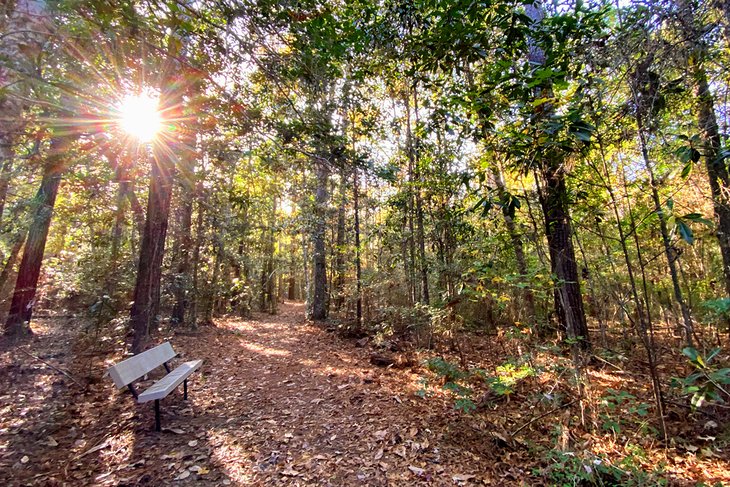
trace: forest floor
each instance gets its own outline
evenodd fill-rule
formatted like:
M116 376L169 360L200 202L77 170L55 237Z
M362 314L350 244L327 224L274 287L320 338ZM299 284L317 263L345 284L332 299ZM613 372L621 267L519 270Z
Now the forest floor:
M34 324L35 338L18 348L5 343L0 349L0 485L417 485L580 485L580 477L613 463L625 480L610 482L615 470L604 471L604 485L655 485L663 478L671 485L719 485L730 480L726 443L719 443L723 426L701 415L690 417L679 408L671 446L663 448L651 434L642 434L618 416L612 419L625 427L593 435L574 425L580 413L576 402L556 406L538 404L525 394L543 385L554 396L563 388L560 375L535 378L506 399L485 400L473 415L461 413L453 408L453 398L434 389L428 398L417 394L428 372L417 357L389 367L374 366L371 345L340 337L304 320L303 305L285 302L277 316L255 314L254 319L221 319L194 332L154 337L160 341L169 338L184 360L204 359L204 366L190 380L188 402L177 391L161 402L163 432L155 432L152 404L136 405L129 392L116 390L102 371L121 359L119 340L83 331L76 321L64 317L39 318ZM632 373L615 366L592 370L593 381L611 393L617 410L631 406L633 400L615 392L621 382L632 383ZM493 337L478 337L471 341L470 352L482 356L495 349ZM638 402L648 391L632 385ZM555 425L566 424L556 433Z

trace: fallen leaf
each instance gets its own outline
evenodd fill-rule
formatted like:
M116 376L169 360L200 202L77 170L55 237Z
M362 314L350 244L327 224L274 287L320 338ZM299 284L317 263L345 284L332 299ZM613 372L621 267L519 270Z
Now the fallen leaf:
M408 468L412 473L418 476L421 476L425 474L425 470L421 468L410 465Z
M301 473L295 470L289 465L281 472L282 475L286 476L290 476L292 477L297 476L301 475L299 474Z
M197 440L192 440L188 442L188 446L193 447L197 446L198 442Z
M29 461L29 457L26 455L22 457L20 461L23 464L27 464Z
M185 470L179 475L174 479L177 480L183 480L187 478L191 475L191 472L189 470Z
M166 428L162 430L165 431L169 431L176 434L184 434L185 432L185 431L179 428Z
M402 445L400 445L394 449L394 453L399 456L403 458L407 457L406 456L406 451L404 446Z
M106 440L105 441L98 445L94 447L93 447L80 455L76 457L78 459L95 452L105 448L109 446L109 442L110 441Z
M384 452L382 448L375 453L373 460L377 461L381 459L383 456Z
M384 440L387 435L387 430L379 430L381 431L376 431L374 434L375 438L382 441L383 440Z
M46 444L49 446L54 447L58 446L58 443L52 436L48 436Z
M456 474L452 476L452 480L455 482L465 482L470 480L476 477L475 475L467 474Z

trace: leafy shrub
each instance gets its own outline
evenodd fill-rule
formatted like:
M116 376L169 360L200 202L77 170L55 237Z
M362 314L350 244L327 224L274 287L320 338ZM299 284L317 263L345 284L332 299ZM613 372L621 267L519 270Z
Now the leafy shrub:
M708 400L724 403L723 396L730 396L730 394L724 386L730 385L730 368L717 368L712 362L721 352L720 348L713 349L704 358L694 347L686 347L682 351L696 371L685 378L675 378L672 384L681 386L683 394L691 395L691 404L693 408L699 408Z
M441 388L451 394L455 399L455 408L469 414L477 408L474 399L474 390L468 385L472 382L482 382L487 384L493 393L499 396L508 396L514 393L514 388L521 380L535 375L535 371L526 364L518 365L507 363L496 368L496 374L492 376L488 375L484 370L476 368L466 370L451 362L438 357L427 360L426 365L427 369L436 375L442 381ZM423 398L428 395L429 383L424 377L421 381L422 388L416 393Z

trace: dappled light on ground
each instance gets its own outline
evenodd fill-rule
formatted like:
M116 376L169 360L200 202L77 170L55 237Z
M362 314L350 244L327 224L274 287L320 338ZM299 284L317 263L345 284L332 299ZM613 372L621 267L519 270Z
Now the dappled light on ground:
M599 468L606 460L632 473L661 467L675 485L693 485L691 478L722 479L727 465L719 456L709 463L704 456L712 453L702 442L677 444L668 456L655 440L643 441L633 431L650 431L651 423L632 425L619 418L615 431L605 431L609 419L589 406L584 414L593 434L576 426L579 408L559 406L570 400L571 370L549 353L534 353L535 367L542 372L515 386L512 395L483 397L472 416L455 411L453 401L422 365L421 357L404 367L377 367L371 364L373 349L360 347L304 320L302 304L286 302L277 316L257 314L253 319L226 318L196 331L172 334L171 341L183 360L204 359L204 365L190 380L188 402L179 390L161 402L163 432L155 433L152 404L137 405L126 390L116 390L111 381L101 376L107 365L121 359L120 348L87 348L83 339L72 340L78 330L66 322L44 324L33 349L46 363L23 359L19 352L3 351L3 388L15 395L4 394L0 405L4 420L0 434L0 472L8 472L9 485L69 483L76 485L409 485L520 485L527 478L546 485L569 469ZM614 389L622 385L641 398L649 393L632 379L636 373L616 365L587 369L593 388L588 388L587 404L643 407L639 399L628 400ZM491 371L500 359L482 350L491 345L474 340L470 362ZM76 381L89 380L85 389L46 364L71 372ZM555 456L546 459L540 452L547 451ZM424 392L424 378L432 385Z

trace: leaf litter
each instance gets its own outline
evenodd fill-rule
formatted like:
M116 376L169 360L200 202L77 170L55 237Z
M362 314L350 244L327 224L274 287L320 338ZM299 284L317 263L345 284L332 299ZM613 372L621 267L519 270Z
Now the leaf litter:
M302 304L286 303L278 316L257 315L252 319L224 318L194 334L159 335L158 342L169 338L184 360L204 359L204 367L190 379L187 403L179 390L161 402L163 432L155 433L152 407L137 405L126 391L118 391L101 374L111 364L123 359L120 336L112 347L90 346L71 321L34 324L34 351L41 356L58 356L57 365L88 381L84 391L61 376L28 361L8 347L0 350L1 382L0 471L13 472L8 485L38 484L111 485L129 484L174 485L529 485L543 482L532 473L543 464L520 439L512 438L508 432L531 418L533 405L518 401L468 417L455 411L451 399L438 393L425 400L416 395L423 370L416 367L373 366L369 349L304 321ZM717 472L727 471L727 461L702 443L698 451L689 446L673 460L679 471L676 485L694 485L681 480L696 477L726 480ZM551 442L549 426L560 418L556 415L527 428L531 442ZM703 439L718 426L713 421L706 421ZM581 432L574 431L568 441L576 443ZM698 461L701 452L709 461Z

